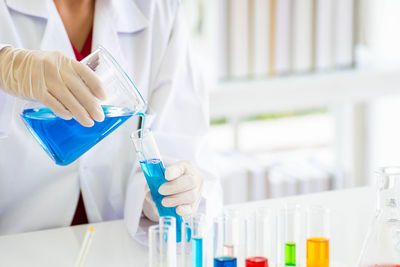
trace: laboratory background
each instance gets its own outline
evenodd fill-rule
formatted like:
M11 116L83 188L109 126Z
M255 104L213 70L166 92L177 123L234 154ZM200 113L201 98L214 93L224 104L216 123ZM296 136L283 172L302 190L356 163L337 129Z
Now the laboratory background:
M312 1L275 1L275 11L270 10L270 1L231 1L229 10L222 1L184 1L191 37L192 47L198 56L198 60L208 71L210 86L210 140L225 190L224 203L229 204L315 192L369 185L375 182L373 172L377 167L396 164L398 160L397 152L400 144L397 137L399 129L395 122L398 113L399 103L396 67L399 63L399 38L397 33L399 4L395 1L318 1L318 10L312 10Z
M182 0L191 53L196 72L209 94L209 126L208 141L215 170L222 187L223 210L219 216L211 218L199 213L184 219L173 212L161 217L159 224L146 226L140 240L131 236L121 220L33 232L0 236L0 266L65 266L236 267L306 266L311 267L400 267L400 31L400 0ZM142 143L135 141L136 150L142 149Z

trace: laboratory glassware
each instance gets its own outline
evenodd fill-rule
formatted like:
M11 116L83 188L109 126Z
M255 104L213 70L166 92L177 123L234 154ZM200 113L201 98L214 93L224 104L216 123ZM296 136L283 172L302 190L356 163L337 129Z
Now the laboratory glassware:
M166 182L165 175L165 170L158 147L153 136L151 129L140 129L132 133L131 138L134 144L139 162L145 176L148 186L149 186L151 195L156 206L160 216L172 216L176 218L176 236L177 242L180 242L182 237L181 230L183 219L176 212L176 207L164 207L162 204L163 195L158 192L160 186Z
M377 199L376 212L368 231L364 242L362 251L359 258L358 267L400 267L400 192L400 166L388 167L381 168L376 172L377 184Z
M228 210L223 214L214 219L214 235L213 239L214 261L214 267L236 267L240 259L241 247L241 243L242 233L244 233L242 226L242 219L237 212L232 210Z
M191 234L192 256L192 267L200 267L205 266L206 259L205 258L205 247L206 227L205 216L202 214L197 214L193 216L192 216L190 220L191 230L192 230Z
M149 267L176 267L176 236L174 227L170 225L154 225L149 228L148 234L149 236Z
M278 261L280 266L300 266L301 239L302 222L301 217L301 209L299 205L287 205L279 212L278 221L278 235L279 233L278 242L278 253L279 257Z
M306 230L307 239L306 244L306 261L307 267L329 267L329 253L330 245L329 247L330 235L330 211L328 208L321 206L312 206L307 209L306 216L307 225Z
M270 266L269 261L272 257L271 250L274 245L273 231L271 231L273 225L271 224L274 219L273 215L272 210L266 208L262 208L255 211L250 212L247 216L245 220L245 226L246 254L245 267L266 267Z
M206 259L205 255L206 253L206 225L205 214L197 213L189 218L189 219L183 222L182 231L182 248L181 258L182 266L187 267L201 267L206 266Z
M146 103L132 81L108 51L101 46L82 61L80 61L94 71L102 83L107 96L107 100L99 102L105 114L105 118L103 122L95 122L94 126L90 127L85 127L79 124L75 119L67 120L62 119L54 114L49 108L35 101L29 101L24 107L21 116L27 128L54 162L59 165L67 165L73 162L130 118L139 113L143 113L146 109Z
M182 226L181 230L182 234L182 238L180 243L178 243L178 253L179 259L178 267L191 267L192 265L192 231L191 223L186 220L182 221Z
M172 231L176 231L177 227L176 222L176 218L172 216L160 216L159 221L159 225L162 226L168 226L172 228Z

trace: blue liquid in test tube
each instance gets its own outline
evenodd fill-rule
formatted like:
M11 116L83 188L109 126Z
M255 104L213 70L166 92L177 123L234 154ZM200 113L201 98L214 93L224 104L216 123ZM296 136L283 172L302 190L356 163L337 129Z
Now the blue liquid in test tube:
M192 267L203 267L203 239L201 238L193 238L192 241Z
M176 234L177 234L176 238L177 242L181 242L181 235L182 217L176 213L176 207L171 208L162 206L162 200L164 196L158 193L159 187L167 181L165 178L165 169L161 160L153 158L154 159L149 159L139 162L146 178L150 191L152 198L155 203L160 216L172 216L176 218Z
M214 267L237 267L237 259L233 257L230 257L224 256L222 257L218 257L214 258Z

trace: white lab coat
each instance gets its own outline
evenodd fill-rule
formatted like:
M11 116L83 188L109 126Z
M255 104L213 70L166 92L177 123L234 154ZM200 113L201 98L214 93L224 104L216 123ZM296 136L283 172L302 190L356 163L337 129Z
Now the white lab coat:
M75 162L67 166L58 166L53 163L25 127L19 115L26 101L0 92L0 151L0 234L5 234L66 226L70 225L81 189L90 223L124 218L129 232L133 235L137 232L145 193L145 179L137 163L133 146L129 138L130 133L138 128L138 118L132 118ZM132 78L150 107L153 115L146 121L146 127L152 128L166 166L180 159L191 160L199 168L206 180L201 208L211 217L221 208L220 186L210 167L210 160L205 139L208 128L208 117L207 94L194 72L191 62L182 18L180 0L96 0L93 36L93 50L99 44L109 50ZM57 50L74 59L74 54L66 32L52 0L0 0L0 49L6 45L28 49Z

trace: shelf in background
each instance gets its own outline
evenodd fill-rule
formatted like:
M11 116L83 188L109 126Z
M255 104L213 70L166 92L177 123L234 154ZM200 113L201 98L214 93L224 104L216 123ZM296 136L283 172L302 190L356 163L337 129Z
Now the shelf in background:
M290 76L285 76L260 80L248 80L228 81L219 83L216 89L210 93L210 114L212 118L227 117L240 117L270 112L305 109L316 107L346 103L367 102L379 97L396 94L400 94L400 70L353 70L345 70L328 73L316 73L304 75Z

